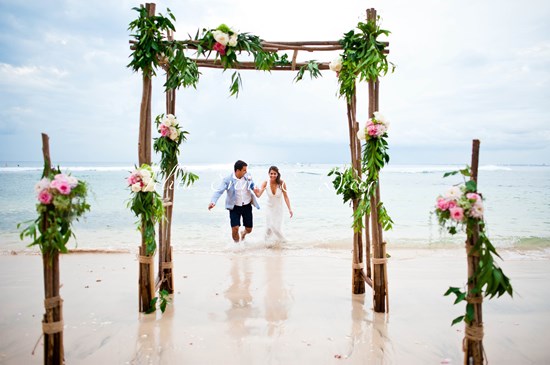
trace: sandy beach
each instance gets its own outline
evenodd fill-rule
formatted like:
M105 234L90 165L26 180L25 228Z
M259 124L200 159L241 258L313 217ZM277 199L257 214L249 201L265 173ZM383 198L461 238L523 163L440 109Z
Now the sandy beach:
M372 293L368 286L366 295L352 295L351 290L351 258L324 256L308 256L275 250L264 253L246 251L221 254L176 254L174 259L175 297L164 314L143 315L138 313L137 282L138 265L134 253L73 253L61 256L60 263L65 326L64 335L66 364L413 364L462 363L461 343L464 325L450 326L451 321L464 310L463 304L453 305L453 298L442 296L448 287L463 285L466 277L465 253L458 249L392 249L389 267L390 314L379 314L372 311ZM550 259L538 251L504 252L501 265L512 281L515 291L514 298L505 297L484 301L485 347L488 360L493 364L550 364L550 348L546 345L550 331ZM0 255L1 289L4 295L0 305L0 364L42 364L43 350L41 340L32 356L33 348L40 336L43 307L43 282L40 255Z

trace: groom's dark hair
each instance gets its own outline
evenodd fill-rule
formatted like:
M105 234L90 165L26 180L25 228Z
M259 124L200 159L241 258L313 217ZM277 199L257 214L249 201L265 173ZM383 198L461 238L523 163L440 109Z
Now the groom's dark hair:
M244 162L245 161L239 160L235 162L234 167L234 171L241 170L242 170L243 166L244 167L248 165Z

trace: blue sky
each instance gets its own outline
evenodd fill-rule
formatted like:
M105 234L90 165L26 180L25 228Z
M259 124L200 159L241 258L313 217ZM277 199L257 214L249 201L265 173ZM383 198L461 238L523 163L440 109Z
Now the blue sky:
M380 111L391 121L389 139L391 163L469 163L472 138L481 139L481 164L550 164L550 2L541 0L513 1L434 0L402 1L360 1L344 0L319 6L320 2L280 0L276 4L247 0L179 0L157 2L157 11L164 12L169 7L176 17L176 39L182 39L202 28L214 28L223 22L242 32L249 32L269 41L337 40L364 18L365 8L374 7L382 18L382 28L390 30L390 60L397 65L396 72L381 79ZM53 161L115 162L136 163L141 78L126 67L130 55L128 23L138 14L132 10L140 1L40 1L0 0L0 163L41 160L40 132L49 133ZM231 73L203 68L198 88L177 91L177 114L180 123L190 133L188 142L182 146L182 163L227 163L239 159L264 163L305 162L346 163L349 159L345 101L336 97L337 85L335 74L324 70L322 78L293 83L294 73L242 71L243 88L238 99L229 96L228 89ZM163 75L154 80L153 116L164 112ZM359 86L358 119L364 121L367 116L366 85ZM300 60L330 61L335 54L300 54Z

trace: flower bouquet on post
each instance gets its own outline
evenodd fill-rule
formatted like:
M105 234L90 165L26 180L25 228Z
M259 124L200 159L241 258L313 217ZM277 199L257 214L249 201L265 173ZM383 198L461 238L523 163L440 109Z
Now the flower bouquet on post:
M137 222L138 228L142 233L142 243L144 243L146 248L145 254L148 256L154 255L156 249L155 230L155 224L162 218L164 213L162 200L159 194L155 190L156 181L154 172L150 165L144 164L140 168L136 168L127 179L128 186L131 188L131 198L127 205L131 210L140 220Z
M469 326L474 319L474 302L473 297L480 296L491 298L495 296L499 297L506 293L513 297L513 289L509 279L495 261L495 256L501 258L485 233L483 194L477 192L477 184L473 179L460 184L450 187L444 195L439 195L436 200L435 211L440 226L453 235L461 231L465 231L469 239L475 236L474 246L468 250L468 256L474 256L479 262L478 267L468 279L468 283L473 284L471 288L462 289L457 287L450 287L444 295L454 294L456 298L454 305L463 301L467 301L465 314L458 317L452 321L452 325L464 321ZM471 176L470 167L461 170L445 173L444 177L460 173L465 178Z
M51 254L57 251L63 253L68 252L66 245L71 236L75 237L72 228L72 222L79 219L85 212L90 210L90 205L86 202L87 188L87 184L83 181L69 175L63 174L58 167L57 169L52 169L49 174L36 183L35 187L38 203L36 206L39 217L28 225L20 234L20 238L29 237L33 240L28 247L38 245L42 253L46 253ZM20 223L18 227L24 223Z

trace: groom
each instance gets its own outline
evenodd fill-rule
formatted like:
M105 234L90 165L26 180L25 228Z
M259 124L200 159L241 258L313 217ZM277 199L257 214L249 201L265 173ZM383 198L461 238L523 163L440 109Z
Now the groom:
M251 176L247 174L247 164L243 161L239 160L234 163L234 173L224 178L218 189L214 193L208 208L210 210L215 207L217 201L225 190L226 194L225 208L229 210L230 221L232 232L232 238L237 244L240 240L244 240L245 236L252 231L253 225L252 205L259 209L259 207L254 190L254 183ZM245 228L239 238L239 228L241 224L241 218Z

